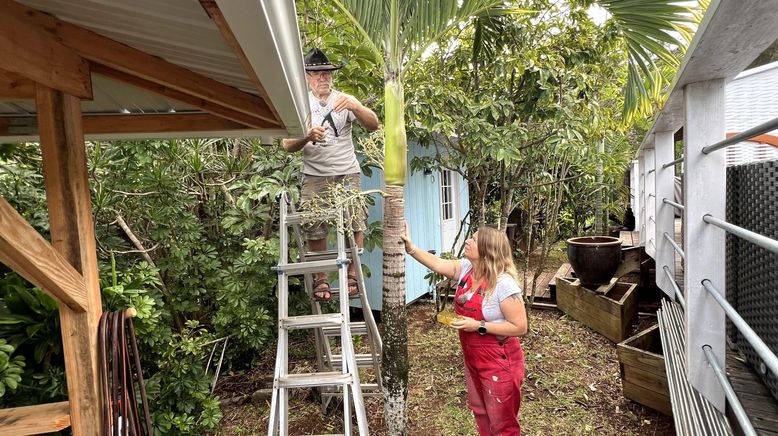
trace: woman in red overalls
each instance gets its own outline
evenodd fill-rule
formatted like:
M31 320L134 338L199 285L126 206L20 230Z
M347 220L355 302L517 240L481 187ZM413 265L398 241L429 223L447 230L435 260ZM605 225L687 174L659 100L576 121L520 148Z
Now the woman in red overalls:
M484 227L475 232L465 243L464 260L445 260L418 248L412 243L407 226L403 238L407 254L437 273L460 281L454 298L456 313L460 316L450 325L458 330L464 357L469 406L473 412L481 436L493 435L504 436L520 435L520 426L517 418L521 400L520 390L524 376L524 361L522 349L518 337L527 333L527 319L510 245L505 233L491 227Z

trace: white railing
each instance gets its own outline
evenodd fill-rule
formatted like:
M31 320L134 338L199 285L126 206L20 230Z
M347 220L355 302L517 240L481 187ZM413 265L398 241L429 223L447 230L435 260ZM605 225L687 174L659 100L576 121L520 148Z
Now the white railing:
M728 317L743 336L755 349L773 373L778 374L778 359L723 296L726 282L725 247L726 235L731 234L778 254L778 241L755 233L724 221L726 197L725 154L715 152L778 128L778 118L758 125L726 139L726 83L742 71L765 49L778 38L778 5L773 1L745 0L713 0L688 50L676 78L669 98L638 151L638 187L633 192L639 206L641 241L646 251L656 262L656 284L664 293L681 304L684 310L686 378L722 414L728 400L744 432L752 435L754 430L724 374L726 322ZM683 164L683 205L675 200L674 189L675 167ZM680 247L675 241L675 210L682 212L683 240ZM683 151L681 156L675 156L674 134L683 128ZM683 259L683 287L675 282L676 255Z

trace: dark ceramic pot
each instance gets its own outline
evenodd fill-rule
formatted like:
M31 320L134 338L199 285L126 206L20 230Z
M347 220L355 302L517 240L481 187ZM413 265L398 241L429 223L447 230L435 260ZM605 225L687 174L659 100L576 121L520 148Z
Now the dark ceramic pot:
M576 275L584 286L593 287L608 283L618 268L621 261L621 240L617 238L604 236L592 236L571 238L567 240L567 252L569 261Z

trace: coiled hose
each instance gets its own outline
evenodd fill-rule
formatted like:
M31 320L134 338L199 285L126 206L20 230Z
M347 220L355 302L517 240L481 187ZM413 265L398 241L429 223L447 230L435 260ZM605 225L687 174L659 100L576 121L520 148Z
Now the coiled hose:
M151 422L132 317L136 314L133 308L125 311L105 312L101 316L98 329L102 376L101 384L104 403L103 414L103 436L126 436L130 435L145 436L152 436ZM143 416L142 422L139 414L136 383L139 391Z

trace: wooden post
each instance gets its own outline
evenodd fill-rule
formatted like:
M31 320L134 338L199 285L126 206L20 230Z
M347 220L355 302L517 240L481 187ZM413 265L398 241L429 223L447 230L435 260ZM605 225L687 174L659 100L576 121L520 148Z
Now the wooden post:
M656 258L657 237L656 233L655 216L656 204L654 168L655 168L655 159L654 157L655 151L652 143L652 148L648 148L644 150L644 182L645 216L646 240L645 249L646 253L653 258Z
M67 378L71 420L74 435L97 435L101 433L102 402L99 390L100 371L98 357L97 330L101 309L101 305L96 248L79 98L40 85L36 86L36 102L52 243L53 247L69 261L83 276L87 292L87 311L78 313L64 305L60 305L61 330Z
M647 170L646 165L645 152L641 150L639 153L638 158L639 165L638 166L639 170L638 179L639 177L638 192L638 204L639 210L635 211L635 212L639 218L639 227L640 245L645 247L647 239L645 222L646 224L645 179L645 174Z
M655 149L654 156L655 160L654 171L655 182L656 236L656 251L655 255L656 265L655 281L659 288L673 300L675 296L675 290L663 267L668 267L672 277L675 277L675 252L671 244L663 236L665 232L674 238L675 224L675 210L673 206L663 203L665 198L671 201L675 201L674 194L674 167L662 168L664 164L674 160L674 132L670 131L655 132Z
M635 220L635 226L632 231L639 231L643 222L640 221L640 207L641 203L640 194L640 164L637 159L632 161L631 165L630 178L631 204L632 209Z
M723 389L709 365L702 349L704 345L710 345L721 367L725 367L725 314L721 308L702 286L702 280L708 279L721 290L725 290L725 232L702 221L705 214L724 218L726 193L725 153L720 152L704 155L701 149L725 138L725 86L723 78L689 84L684 89L685 124L684 129L684 199L685 207L683 224L684 236L683 250L685 254L684 273L687 366L686 371L689 382L720 411L724 413L725 401Z

